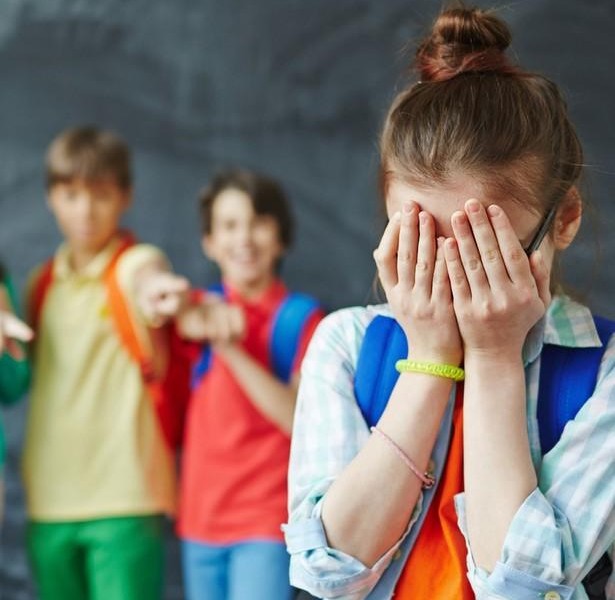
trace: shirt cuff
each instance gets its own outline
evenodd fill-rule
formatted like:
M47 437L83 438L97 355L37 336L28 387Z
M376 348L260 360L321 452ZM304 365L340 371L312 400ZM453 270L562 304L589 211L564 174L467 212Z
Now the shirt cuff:
M455 506L458 518L459 528L465 539L468 552L467 557L468 577L476 596L477 600L489 600L495 598L505 598L509 600L536 600L537 598L553 600L570 600L576 588L553 582L555 578L549 576L554 570L548 565L540 565L537 559L533 566L535 571L541 571L541 577L528 573L522 566L529 563L529 557L525 557L519 565L513 566L514 558L505 542L501 559L496 565L493 572L489 573L475 564L468 537L465 507L465 493L455 495ZM532 502L536 489L526 500L522 506Z
M334 598L340 600L359 600L366 597L379 580L400 544L401 540L387 552L370 568L354 557L341 551L328 547L323 525L319 516L283 526L287 547L291 556L290 579L292 585L308 591L313 595L325 599Z
M574 592L574 588L545 581L532 576L502 563L498 562L494 570L487 578L489 592L510 600L536 600L537 598L553 600L569 600ZM482 598L478 593L476 598Z
M407 528L401 538L370 568L354 557L339 550L329 547L320 514L322 506L322 499L313 509L312 516L283 526L288 551L291 556L290 577L291 585L306 590L318 598L342 600L361 600L367 596L379 581L419 516L422 506L422 495L420 495Z

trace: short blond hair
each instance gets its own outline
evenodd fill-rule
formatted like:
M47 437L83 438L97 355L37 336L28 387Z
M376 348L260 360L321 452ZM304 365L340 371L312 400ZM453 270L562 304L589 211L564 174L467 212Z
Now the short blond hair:
M131 152L126 142L118 135L110 131L105 131L93 126L81 126L64 130L51 142L46 155L46 181L47 189L58 183L65 183L75 179L82 179L89 181L110 178L114 179L118 186L125 190L129 190L132 185Z

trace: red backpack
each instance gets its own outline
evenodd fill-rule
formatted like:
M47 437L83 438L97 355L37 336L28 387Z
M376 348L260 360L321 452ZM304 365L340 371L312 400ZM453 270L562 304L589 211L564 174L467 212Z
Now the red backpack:
M157 374L154 365L154 349L149 339L144 340L135 322L117 278L117 263L124 252L135 244L134 238L127 234L111 259L103 276L107 293L108 307L119 339L133 360L139 365L143 380L155 409L164 439L172 450L178 449L182 441L186 409L190 394L190 385L191 363L184 349L184 343L178 335L172 323L155 330L157 336L167 350L166 367L163 374ZM49 259L43 266L33 284L30 299L30 315L33 328L37 329L46 295L53 281L53 259Z

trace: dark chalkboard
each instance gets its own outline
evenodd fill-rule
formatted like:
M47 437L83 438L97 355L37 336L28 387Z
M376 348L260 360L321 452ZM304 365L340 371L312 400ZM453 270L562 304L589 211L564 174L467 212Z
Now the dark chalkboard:
M259 169L279 179L290 194L299 224L297 242L284 267L290 285L321 297L331 308L367 301L374 272L371 255L382 226L377 198L377 138L379 126L406 64L403 45L418 38L442 3L434 0L95 0L0 0L0 255L21 285L29 268L50 254L60 239L43 200L42 156L51 138L62 128L79 123L93 123L119 131L135 149L136 201L127 222L143 239L164 247L176 268L197 283L210 281L216 274L200 254L195 195L216 168L235 164ZM547 73L564 88L587 155L587 191L596 211L583 227L582 240L569 250L564 262L566 278L603 314L615 316L611 299L615 292L615 244L609 230L615 216L615 119L612 33L615 29L615 3L611 0L524 0L505 4L500 13L513 26L513 49L526 67ZM8 512L0 561L0 599L32 599L23 557L21 495L14 476L23 423L23 406L5 415L9 425ZM168 598L180 598L175 571L171 576ZM600 263L596 260L595 232L601 232Z

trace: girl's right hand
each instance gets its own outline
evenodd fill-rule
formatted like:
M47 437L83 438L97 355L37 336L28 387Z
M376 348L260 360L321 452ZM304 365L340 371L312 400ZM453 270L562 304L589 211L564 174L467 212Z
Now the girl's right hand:
M404 202L401 213L395 213L389 222L374 255L380 280L393 313L407 337L410 357L417 360L457 365L461 362L463 352L461 339L453 307L452 294L443 253L443 239L436 240L434 220L430 214L422 210L413 202Z

